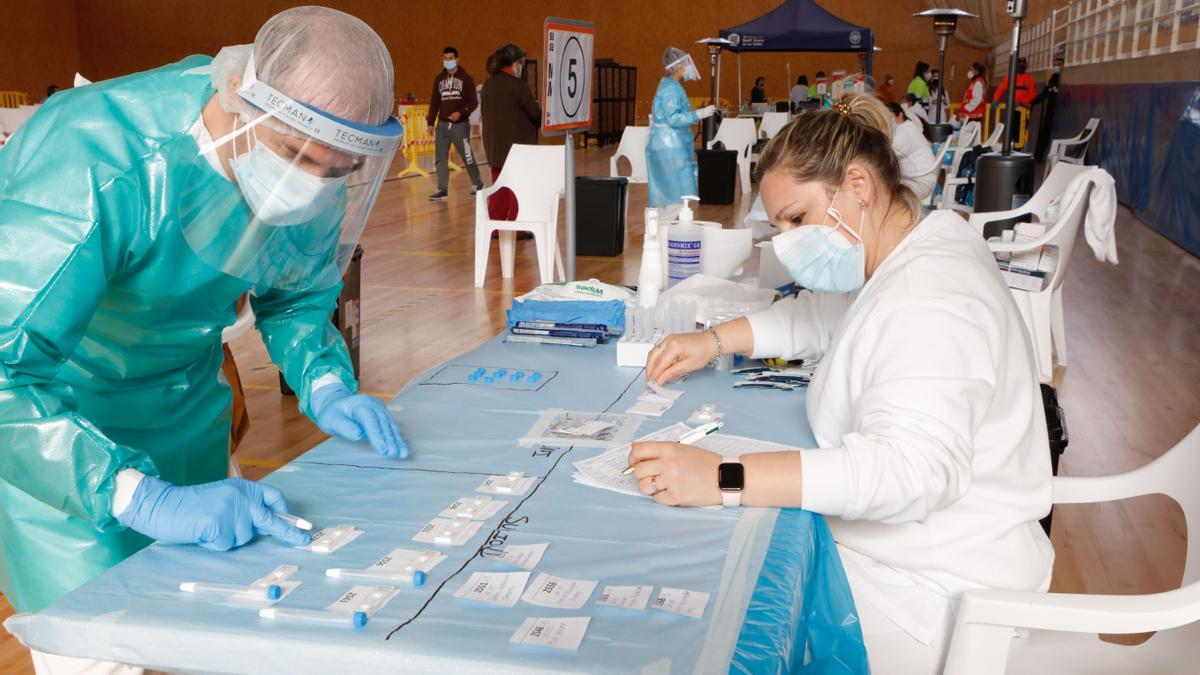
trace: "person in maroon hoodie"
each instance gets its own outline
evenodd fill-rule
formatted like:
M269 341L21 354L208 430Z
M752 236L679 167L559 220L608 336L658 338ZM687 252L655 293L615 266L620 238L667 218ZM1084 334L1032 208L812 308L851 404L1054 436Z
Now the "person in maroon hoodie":
M429 130L435 134L435 158L438 186L438 190L428 198L432 201L445 200L448 195L449 163L449 145L453 144L463 161L474 188L472 195L483 186L479 170L471 146L469 117L478 105L478 98L473 78L458 63L458 50L448 45L442 54L444 68L435 78L427 119Z

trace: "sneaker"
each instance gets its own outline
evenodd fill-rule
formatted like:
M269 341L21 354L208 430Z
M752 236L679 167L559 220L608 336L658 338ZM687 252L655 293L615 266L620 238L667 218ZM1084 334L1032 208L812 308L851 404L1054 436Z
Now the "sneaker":
M484 185L480 184L474 186L474 187L469 194L470 196L474 196L480 191L484 189Z
M428 199L431 201L443 201L447 199L448 193L444 190L440 190L431 194Z

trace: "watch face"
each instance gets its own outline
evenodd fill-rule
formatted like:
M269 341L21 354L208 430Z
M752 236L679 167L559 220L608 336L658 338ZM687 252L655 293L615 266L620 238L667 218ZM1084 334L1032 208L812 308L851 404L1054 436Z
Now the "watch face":
M721 463L718 469L718 486L721 491L739 491L743 489L744 485L744 466L740 463Z

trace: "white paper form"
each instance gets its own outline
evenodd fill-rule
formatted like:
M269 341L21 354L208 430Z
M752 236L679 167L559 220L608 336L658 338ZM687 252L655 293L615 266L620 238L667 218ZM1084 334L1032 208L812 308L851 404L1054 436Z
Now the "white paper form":
M578 609L587 603L598 582L593 580L578 580L562 578L544 573L540 573L522 596L522 600L531 604L553 608Z
M595 604L639 611L645 610L653 590L653 586L647 585L639 586L606 586Z
M529 577L530 572L498 573L474 572L465 584L454 593L454 597L509 607L515 606L521 596Z
M511 638L512 643L541 646L576 651L583 640L591 617L543 618L531 618L525 620L518 628Z
M519 545L509 545L496 559L501 562L523 569L530 570L535 568L543 556L549 544L541 543L542 544Z
M692 444L723 456L739 457L746 454L757 453L787 451L794 451L798 448L767 441L732 435L725 435L718 432L704 437Z
M637 479L631 474L626 476L621 474L628 466L628 455L631 449L631 444L626 444L593 457L573 463L576 469L573 478L577 483L630 495L645 497L639 490ZM669 427L642 437L638 441L674 441L691 428L681 423L677 423Z
M701 618L709 598L708 593L668 587L663 587L653 604L654 608L694 618Z
M652 381L647 381L647 390L638 397L638 401L632 406L625 413L646 416L660 417L672 407L676 401L684 392L680 390L671 390Z

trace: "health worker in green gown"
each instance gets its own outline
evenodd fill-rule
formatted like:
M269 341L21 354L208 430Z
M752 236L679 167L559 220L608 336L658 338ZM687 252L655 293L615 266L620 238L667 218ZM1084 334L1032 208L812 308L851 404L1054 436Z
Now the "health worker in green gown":
M383 455L404 458L409 452L383 403L358 394L346 346L330 320L349 260L402 135L402 127L391 115L394 91L391 57L378 35L362 21L335 10L307 6L286 11L267 21L252 44L223 49L215 58L194 56L161 68L57 93L0 150L0 525L0 588L18 611L36 611L155 540L227 550L266 534L278 545L304 545L309 537L275 515L287 509L281 493L270 486L227 476L231 390L220 374L222 329L235 321L235 301L248 291L268 353L300 400L299 407L329 434L368 443Z

